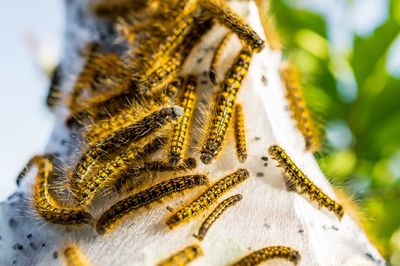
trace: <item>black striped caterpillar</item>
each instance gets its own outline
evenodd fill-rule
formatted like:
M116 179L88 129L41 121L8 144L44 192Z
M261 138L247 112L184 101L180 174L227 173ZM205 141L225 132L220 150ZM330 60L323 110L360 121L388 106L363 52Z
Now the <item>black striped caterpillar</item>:
M157 266L181 266L186 265L197 258L203 255L204 255L204 253L200 245L195 244L190 246L189 246L178 252L174 254L170 257L158 263Z
M242 199L242 195L241 194L237 194L235 195L230 197L221 202L212 212L204 221L201 226L197 235L193 235L201 241L203 240L207 233L210 228L213 224L229 207L233 206Z
M250 174L247 169L239 169L234 172L222 178L213 185L197 198L190 203L179 210L167 219L166 224L171 228L172 228L186 220L190 219L199 214L214 203L220 197L225 193L233 188L248 178Z
M97 222L96 227L97 232L101 235L111 230L115 227L115 225L121 222L128 214L137 209L145 206L168 195L198 186L205 185L207 182L207 177L202 175L193 175L189 176L183 176L164 181L153 186L147 189L126 198L116 203L109 209L103 213Z
M297 166L286 153L282 148L277 145L273 145L269 147L269 153L271 157L279 162L279 166L283 169L290 182L294 184L299 190L300 188L300 193L304 193L308 195L312 201L314 200L318 203L319 207L323 207L322 206L335 213L340 220L343 217L344 213L343 207L338 203L332 199L328 196L307 177Z
M258 265L265 261L278 258L285 259L292 262L296 265L300 262L301 256L299 252L289 247L283 246L270 246L253 252L232 265L233 266L241 266Z
M237 156L239 161L242 163L247 159L247 153L246 136L245 131L246 129L244 121L243 107L239 104L238 103L235 107L234 116L233 115L234 121L233 125L234 127L234 132Z

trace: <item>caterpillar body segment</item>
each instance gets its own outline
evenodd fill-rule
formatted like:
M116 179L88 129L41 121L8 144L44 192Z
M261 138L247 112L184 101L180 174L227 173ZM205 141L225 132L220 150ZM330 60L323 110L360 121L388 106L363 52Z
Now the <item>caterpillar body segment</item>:
M184 266L186 265L197 258L204 255L204 253L200 245L195 244L187 247L180 251L174 254L168 258L158 263L157 266Z
M197 84L196 77L190 75L187 80L184 88L182 97L180 103L183 109L183 116L180 117L174 127L172 133L171 144L170 149L168 155L170 164L175 165L179 164L187 149L189 133L195 107L196 95L196 90Z
M247 153L246 136L245 131L246 129L244 121L243 107L239 104L238 103L235 107L234 120L233 127L234 125L234 132L236 151L238 159L242 164L247 158Z
M38 171L34 188L33 199L34 205L37 212L42 218L51 223L63 225L75 225L89 223L92 218L91 214L78 207L69 207L71 208L62 207L50 194L48 190L48 178L52 175L53 171L53 164L49 158L43 158L37 162Z
M215 222L229 207L233 206L242 199L242 195L241 194L237 194L235 195L230 197L221 202L212 212L204 221L201 226L197 235L195 235L196 238L201 241L203 240L207 233L210 228Z
M301 261L301 256L299 252L289 247L283 246L271 246L256 251L251 253L236 263L232 264L232 266L247 266L258 265L264 262L269 260L278 258L288 260L296 265Z
M308 195L312 201L316 201L320 207L324 207L336 214L336 215L340 220L344 214L343 206L338 203L327 195L308 178L297 166L288 155L280 146L276 145L271 145L268 150L271 157L279 162L279 166L283 169L289 181L297 187L300 191L300 192Z
M236 96L247 73L251 60L252 55L253 53L251 48L247 46L244 46L226 74L221 90L218 92L215 105L211 114L211 119L206 132L206 138L201 150L201 161L205 164L210 164L213 158L217 156L222 149L224 143L226 132L231 121L236 101Z
M147 189L126 198L118 202L105 212L101 216L97 222L96 229L99 234L103 234L110 230L131 212L137 209L148 205L153 202L173 193L192 188L196 186L201 186L207 184L207 178L202 175L193 175L191 176L184 176L171 179L161 182Z
M179 210L167 219L166 224L171 228L172 228L185 221L199 214L214 203L220 197L225 193L233 188L248 178L250 174L247 169L238 169L238 170L229 175L222 178L213 185L197 198L190 203Z
M153 153L165 145L168 140L162 136L160 137L155 137L145 144L141 146L135 143L129 145L125 152L117 156L112 160L107 163L98 171L96 171L85 176L79 184L79 186L74 187L74 195L76 200L80 205L87 206L92 202L96 194L108 185L113 184L117 180L136 162Z
M89 264L87 260L82 253L79 248L75 245L67 245L69 246L65 247L63 253L66 266L89 266Z

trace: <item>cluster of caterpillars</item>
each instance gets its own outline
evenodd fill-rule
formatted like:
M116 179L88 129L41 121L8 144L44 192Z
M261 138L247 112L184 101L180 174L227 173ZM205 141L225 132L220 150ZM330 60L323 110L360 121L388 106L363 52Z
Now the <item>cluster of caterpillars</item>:
M213 84L219 86L211 106L200 149L200 161L204 164L210 164L220 155L226 143L227 132L231 126L234 137L237 159L241 163L245 163L248 154L246 140L245 107L236 102L237 95L248 72L253 54L263 50L264 42L256 32L222 0L146 1L131 1L121 0L114 3L100 2L91 7L95 14L110 19L119 18L118 28L129 49L121 53L110 52L98 43L90 43L85 50L86 61L71 91L64 101L70 112L67 124L83 140L82 151L75 164L63 171L56 171L58 161L52 153L34 157L16 180L19 186L30 167L37 166L37 172L33 196L33 202L38 215L50 223L62 225L92 224L99 235L111 232L125 219L140 209L179 192L206 186L205 191L171 214L165 221L166 226L172 229L208 210L225 194L250 177L250 173L245 167L234 170L211 185L208 177L199 173L178 174L183 171L195 171L197 160L189 156L191 131L197 104L197 76L191 75L181 76L179 71L195 46L199 44L203 36L218 22L230 31L218 43L209 67L209 77ZM324 193L307 178L281 148L275 145L270 147L269 152L274 159L278 160L290 181L319 204L334 212L340 219L343 215L343 208ZM299 129L304 135L307 149L313 149L315 140L307 111L292 70L283 64L281 74L287 89L287 97ZM282 258L297 264L300 260L300 252L284 246L270 246L252 253L233 265L255 265L274 258ZM223 213L243 199L243 194L236 194L221 201L204 220L195 238L202 242L211 227ZM234 33L241 40L242 47L225 74L217 73L217 66L224 49ZM185 265L203 254L201 246L194 243L159 263L159 265ZM116 191L118 196L125 195L95 219L90 213L94 201L107 191ZM71 245L64 252L67 265L88 265L76 246ZM61 177L66 183L71 199L58 200L52 190L52 182ZM55 75L48 99L51 106L61 99L58 86L60 68ZM176 176L151 184L146 183L147 178L160 172L170 172ZM218 76L223 76L223 80L219 81Z

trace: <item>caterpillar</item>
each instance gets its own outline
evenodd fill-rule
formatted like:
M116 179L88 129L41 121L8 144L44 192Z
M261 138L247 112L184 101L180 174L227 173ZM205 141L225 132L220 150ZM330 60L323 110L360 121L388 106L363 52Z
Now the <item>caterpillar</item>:
M259 52L265 46L264 42L254 30L239 16L235 12L231 10L225 2L220 0L199 0L199 5L205 9L214 18L224 25L232 31L247 45L252 48L255 52Z
M61 74L61 65L58 65L54 70L51 77L50 85L48 94L46 98L46 103L48 107L53 108L59 103L61 94L60 92Z
M284 82L286 90L286 96L289 103L289 106L298 128L304 137L306 149L314 151L318 149L319 145L318 137L305 102L301 90L296 70L294 66L287 62L282 64L280 70L281 76Z
M209 229L212 225L229 207L233 206L242 199L242 195L241 194L237 194L235 195L230 197L221 202L212 212L205 220L202 224L197 235L194 236L199 240L202 241L206 235Z
M233 266L243 266L258 265L265 261L278 258L285 259L297 265L301 261L301 256L299 252L289 247L283 246L270 246L253 252L232 265Z
M140 144L133 143L128 146L125 152L106 163L100 170L85 176L85 178L77 185L72 183L75 198L80 204L86 206L91 203L96 193L109 184L115 182L132 164L156 151L165 145L167 141L165 137L161 136L159 137L155 137L145 144L141 146Z
M53 164L50 159L44 157L37 161L38 171L34 188L33 199L34 205L37 212L42 218L51 223L59 224L64 225L72 225L89 223L92 218L91 214L87 212L82 209L75 207L67 208L60 206L54 198L50 194L48 190L48 178L52 175L53 169Z
M77 164L74 177L75 182L89 172L91 168L105 153L117 148L124 144L128 144L133 141L138 141L147 136L159 128L175 120L182 115L180 107L173 106L169 107L161 108L155 111L138 121L131 121L135 119L134 115L122 117L122 119L117 119L100 124L99 128L95 128L87 134L92 139L88 143L93 145L94 140L100 139L102 141L91 147L88 151L84 152ZM103 130L109 133L106 137L105 133L101 129L109 129L109 130ZM112 133L108 132L111 129Z
M230 39L232 35L231 31L224 36L217 46L213 55L210 65L209 75L210 79L213 83L215 86L218 82L216 70L217 68L217 65L222 55L224 50L229 42Z
M222 148L228 126L230 122L235 104L237 93L246 75L251 61L252 54L252 50L249 46L244 46L226 74L222 87L217 96L214 111L206 132L207 137L201 149L201 161L205 164L211 164L212 159L216 157Z
M174 254L170 257L158 263L157 266L182 266L186 265L197 258L204 255L204 253L200 245L195 244L190 246L189 246L178 252Z
M112 1L114 2L106 1L99 1L92 3L90 7L92 12L96 15L100 17L111 17L111 18L119 16L125 15L130 12L137 12L144 9L149 5L149 1L145 0L121 0L117 1Z
M233 124L234 128L234 132L237 156L239 161L242 163L247 159L247 149L246 140L244 118L243 109L242 105L238 104L235 107L234 117L234 122Z
M249 171L246 169L239 169L234 172L226 176L218 181L197 198L190 203L179 210L167 219L166 224L171 228L175 227L176 225L197 215L204 210L210 206L220 197L225 193L237 185L245 180L249 177Z
M137 209L145 206L168 195L198 186L205 185L207 182L207 177L203 175L193 175L189 176L183 176L164 181L153 186L147 189L126 198L118 202L102 214L96 224L96 230L101 235L109 231L124 218L130 213Z
M89 264L87 260L79 249L76 245L68 245L68 246L64 248L63 255L64 255L65 263L68 266L88 266Z
M340 220L344 216L344 211L342 206L327 195L308 178L297 166L282 148L277 145L271 145L268 150L271 157L279 162L279 166L283 169L286 175L290 182L300 189L300 193L306 193L312 201L316 201L321 208L322 206L335 213Z
M134 179L138 176L144 172L166 172L171 171L175 172L185 170L194 169L197 165L195 158L185 158L181 164L173 166L168 163L161 161L146 162L132 169L126 174L122 175L117 181L115 187L118 193L123 187L126 188L127 184L130 180ZM126 189L128 191L131 189Z
M23 169L18 175L16 179L16 183L19 187L23 179L26 175L31 169L33 167L39 163L44 157L47 157L47 155L35 155L30 159Z
M195 76L189 76L186 83L184 88L183 93L181 100L181 105L183 109L183 115L178 120L173 129L172 134L170 149L168 155L170 164L176 165L181 162L182 157L187 150L188 140L188 136L190 129L191 121L193 117L194 107L196 99L196 89L197 85Z

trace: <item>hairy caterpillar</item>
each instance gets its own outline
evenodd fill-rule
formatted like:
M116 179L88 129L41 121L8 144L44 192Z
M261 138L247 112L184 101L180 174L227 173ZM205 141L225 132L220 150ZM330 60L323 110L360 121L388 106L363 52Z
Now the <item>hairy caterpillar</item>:
M211 119L206 132L207 137L201 149L201 161L205 164L211 163L212 159L216 157L222 148L225 137L232 115L237 93L246 75L251 61L252 54L252 50L249 46L244 46L226 74L221 90L218 93Z
M210 206L220 197L225 193L234 187L248 178L250 174L247 169L239 169L231 174L226 176L218 181L197 198L190 203L179 210L167 219L166 224L171 228L199 214L204 210Z
M229 42L230 39L232 35L231 31L224 36L217 46L213 55L210 65L209 76L211 81L216 85L218 82L217 78L217 74L216 69L217 69L217 65L222 55L224 50Z
M132 164L158 150L166 144L166 137L154 137L151 141L141 146L135 143L129 145L126 151L121 154L122 155L117 156L103 166L100 170L85 176L85 177L78 185L72 184L75 193L74 195L77 201L85 206L90 204L97 192L109 184L115 182Z
M90 135L93 142L96 138L102 141L89 148L81 157L75 169L75 175L72 179L77 179L82 177L90 171L92 165L99 161L102 156L104 156L105 152L109 152L125 144L129 144L133 141L138 141L147 136L162 126L175 120L182 115L181 109L178 107L172 106L174 107L166 107L155 111L138 121L132 121L136 118L133 114L129 117L128 115L120 119L112 120L116 123L103 123L100 125L100 129L93 129ZM105 136L103 131L99 130L102 128L112 130L112 132ZM97 132L100 135L94 135L93 131ZM103 130L107 132L108 130Z
M88 266L89 264L87 261L87 260L79 249L76 245L67 245L69 246L65 247L63 253L66 265L69 266Z
M221 202L212 212L205 220L202 224L197 235L194 236L201 241L202 240L203 240L207 233L209 229L216 220L230 207L233 206L242 199L242 195L241 194L237 194L235 195L230 197Z
M299 252L289 247L283 246L271 246L256 251L248 255L232 265L233 266L242 266L257 265L268 260L279 258L288 260L292 262L297 265L300 260L301 260L301 256Z
M135 210L144 206L146 206L153 202L173 193L181 191L206 184L207 180L206 176L200 175L192 175L190 176L183 176L164 181L138 193L128 197L116 203L109 209L103 213L97 222L96 229L99 234L103 234L110 230L118 223L130 213Z
M196 88L197 86L196 81L196 77L192 76L189 76L185 85L182 96L181 101L181 105L183 109L183 116L181 116L176 124L173 129L172 133L171 144L168 156L169 158L169 162L173 165L177 165L181 160L187 148L188 142L188 136L195 105L196 97Z
M211 14L213 18L217 19L220 23L224 25L232 31L246 44L252 48L255 52L259 52L265 45L263 40L259 36L246 22L233 11L232 11L224 1L218 0L199 0L199 5L204 8Z
M90 222L92 217L91 214L77 207L73 207L67 208L60 206L54 198L50 194L48 190L48 179L51 175L53 171L53 164L50 159L44 157L37 161L38 171L35 184L33 198L34 205L39 215L44 219L49 222L57 224L66 225L81 224Z
M190 262L203 255L204 255L204 253L200 245L195 244L187 247L180 251L174 254L170 257L158 263L157 266L182 266L186 265Z
M304 193L308 195L312 201L315 200L318 204L320 208L322 206L335 213L340 220L343 217L344 213L343 207L338 203L332 199L328 196L309 179L297 166L286 153L282 148L277 145L273 145L269 147L269 153L271 157L279 162L279 166L283 169L290 182L297 186L296 187L300 189L300 193Z
M127 184L131 180L137 178L141 174L145 172L161 172L174 171L174 172L192 169L197 166L196 160L193 158L185 158L181 164L173 166L168 163L161 161L145 162L136 167L132 169L126 174L122 175L117 181L115 187L118 193L123 188L125 188Z
M284 80L286 91L286 96L289 103L289 106L298 128L304 137L307 150L312 150L314 151L318 149L319 143L317 135L308 110L303 97L298 79L297 72L293 65L287 62L282 64L280 70L282 79Z
M237 156L239 161L242 163L247 159L247 149L246 140L244 118L243 109L242 105L238 104L235 107L234 117L234 122L233 124L234 128L234 132Z

